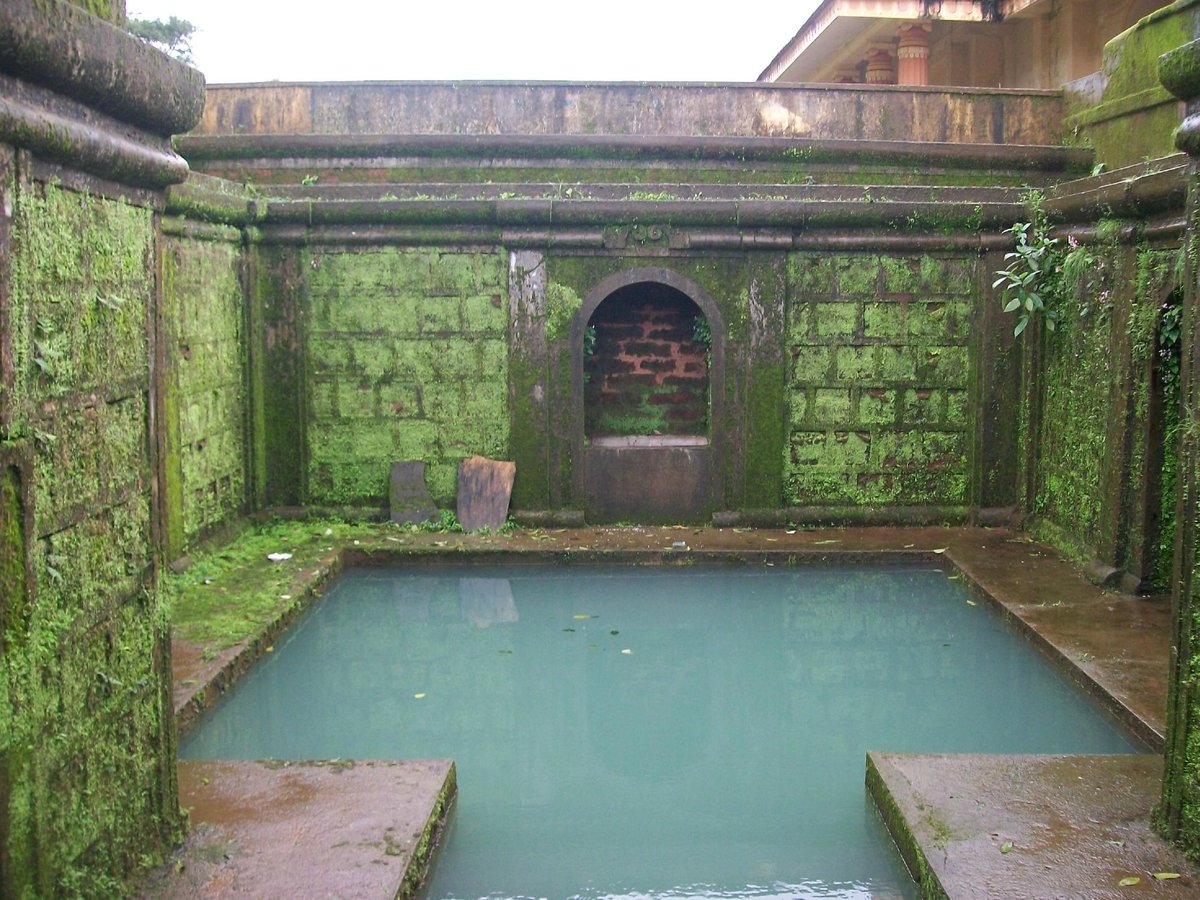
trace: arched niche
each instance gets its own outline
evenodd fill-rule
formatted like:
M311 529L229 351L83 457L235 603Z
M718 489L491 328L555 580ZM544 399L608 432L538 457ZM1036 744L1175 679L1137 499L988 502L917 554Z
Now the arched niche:
M616 289L597 306L584 328L583 403L585 437L591 443L627 438L708 438L710 418L709 359L711 332L707 318L695 302L679 289L657 281L640 281Z
M682 522L706 520L723 492L719 460L723 438L725 322L714 300L694 282L665 267L638 267L604 278L589 291L572 324L574 458L581 463L573 467L574 490L590 521ZM615 376L618 396L625 376L626 395L615 402L616 415L605 415L597 400L615 385L592 380Z

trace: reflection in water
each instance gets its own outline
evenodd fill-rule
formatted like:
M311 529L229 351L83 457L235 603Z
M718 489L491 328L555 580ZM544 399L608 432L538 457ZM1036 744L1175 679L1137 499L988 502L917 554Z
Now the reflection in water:
M1136 749L983 606L969 605L958 584L931 570L734 568L616 569L572 567L348 572L184 745L187 758L453 757L457 762L461 797L429 897L719 896L902 897L915 894L863 794L864 756L868 748L918 752L1123 752Z
M464 618L479 628L486 628L496 624L517 622L519 618L508 578L489 578L463 577L458 579L460 606Z

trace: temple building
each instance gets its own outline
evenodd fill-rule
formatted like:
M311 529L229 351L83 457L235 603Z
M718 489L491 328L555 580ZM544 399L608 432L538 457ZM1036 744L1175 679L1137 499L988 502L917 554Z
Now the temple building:
M1028 89L1056 89L1102 70L1104 44L1162 6L1161 0L824 0L758 76L760 82L886 84Z

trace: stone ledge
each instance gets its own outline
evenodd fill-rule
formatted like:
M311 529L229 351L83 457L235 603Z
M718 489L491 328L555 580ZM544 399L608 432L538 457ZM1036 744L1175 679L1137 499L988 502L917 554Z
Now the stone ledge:
M456 771L451 760L391 761L180 761L180 804L189 810L193 833L169 865L154 873L140 896L144 898L189 898L199 896L282 898L330 896L385 900L413 897L427 875L430 857L456 793Z
M867 754L867 787L925 898L1054 897L1122 898L1129 895L1183 897L1200 887L1200 869L1154 832L1149 819L1159 795L1162 759L1153 755L1074 756L925 755L872 752ZM1180 878L1157 880L1153 873L1176 873ZM1120 886L1121 879L1138 877L1136 885Z
M164 136L187 131L199 121L205 103L204 76L196 69L172 59L128 33L62 0L5 0L0 5L0 70L85 104L121 120Z

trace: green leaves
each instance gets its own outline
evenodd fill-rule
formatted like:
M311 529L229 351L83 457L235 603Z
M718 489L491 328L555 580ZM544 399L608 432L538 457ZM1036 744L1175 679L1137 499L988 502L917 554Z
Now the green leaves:
M1005 254L1006 268L997 271L992 286L993 290L1000 289L1005 314L1020 312L1013 332L1015 337L1021 335L1035 317L1041 317L1047 330L1054 330L1059 315L1052 302L1061 290L1061 265L1057 240L1049 237L1044 224L1016 223L1004 233L1014 235L1017 243L1015 250Z

